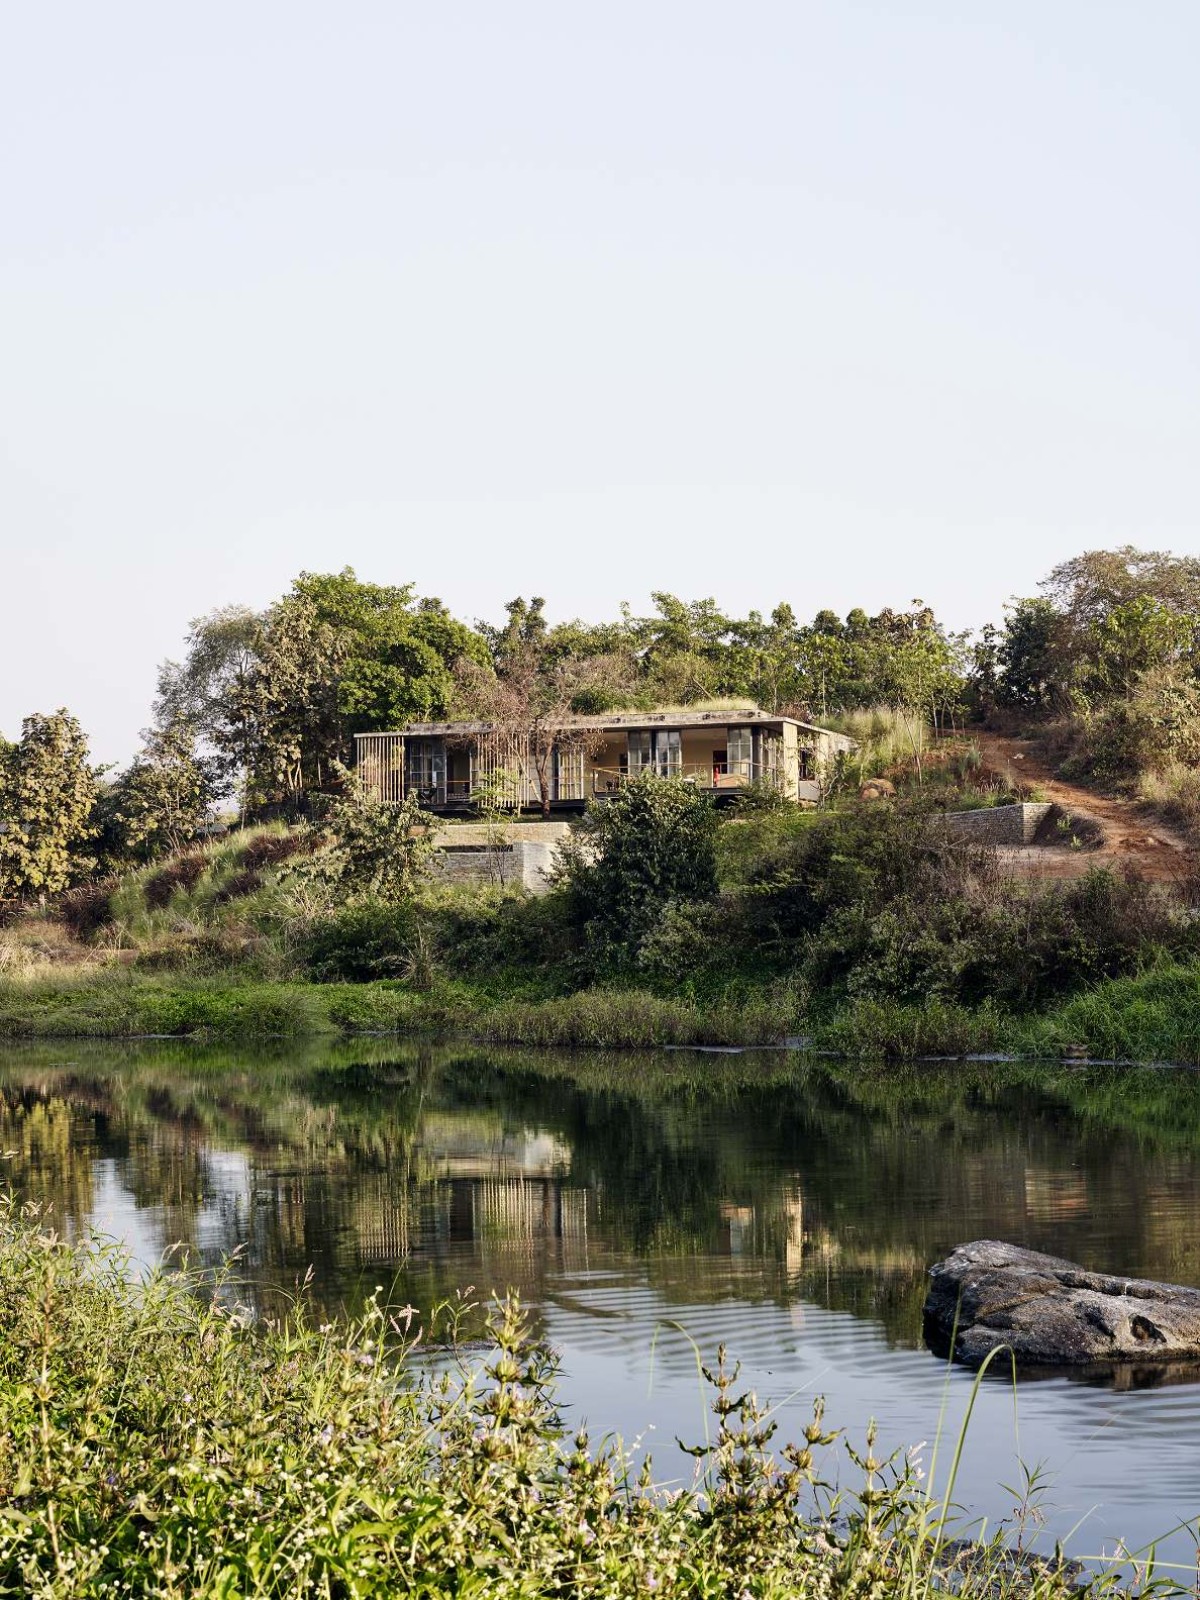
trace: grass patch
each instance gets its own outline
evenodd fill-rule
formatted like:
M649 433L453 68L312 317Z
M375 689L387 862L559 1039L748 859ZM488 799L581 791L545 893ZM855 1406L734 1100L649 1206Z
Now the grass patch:
M919 1006L897 1002L860 999L852 1002L815 1028L814 1043L819 1047L848 1057L877 1058L907 1058L937 1056L959 1056L995 1049L1004 1034L1004 1024L988 1006L975 1011L936 999Z

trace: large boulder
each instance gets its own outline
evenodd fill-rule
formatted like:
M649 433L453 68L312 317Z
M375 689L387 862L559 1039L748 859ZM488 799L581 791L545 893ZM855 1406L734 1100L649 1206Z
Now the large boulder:
M1092 1364L1178 1362L1200 1358L1200 1289L1093 1272L1069 1261L998 1241L984 1240L962 1245L931 1269L931 1284L924 1308L926 1340L934 1350L977 1368L996 1347L1009 1346L1019 1366L1082 1366Z

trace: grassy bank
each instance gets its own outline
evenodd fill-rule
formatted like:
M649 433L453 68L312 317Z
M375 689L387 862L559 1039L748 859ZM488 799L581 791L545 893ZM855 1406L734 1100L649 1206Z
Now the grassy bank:
M1106 1059L1200 1065L1200 967L1165 964L1137 977L1108 980L1041 1014L1013 1016L986 1004L973 1009L933 1000L921 1005L861 999L826 1012L807 1013L796 996L780 986L708 1001L621 988L590 988L564 996L520 998L476 984L445 982L420 990L398 981L321 983L147 976L119 969L101 969L34 980L0 981L0 1038L130 1038L152 1035L244 1040L364 1033L433 1033L513 1045L630 1049L666 1046L782 1044L802 1037L817 1049L857 1058L953 1056L999 1051L1037 1059L1079 1054Z
M949 847L921 808L814 813L748 810L718 820L693 794L656 786L627 795L629 813L597 862L577 853L570 878L538 898L499 884L461 888L422 878L397 893L339 894L311 870L319 840L309 829L257 828L77 891L48 907L26 907L0 927L0 1038L168 1035L250 1039L419 1031L508 1044L587 1048L775 1044L804 1035L819 1048L852 1057L960 1055L989 1051L1200 1063L1200 924L1186 893L1095 872L1064 885L1029 886L1006 879L994 851Z
M662 1493L650 1462L637 1471L618 1445L569 1434L558 1405L554 1356L528 1336L523 1315L511 1302L494 1313L488 1350L434 1373L420 1360L417 1330L387 1318L374 1303L359 1319L313 1327L301 1306L281 1323L255 1327L232 1306L232 1288L200 1295L185 1277L160 1275L136 1287L120 1254L90 1242L71 1247L7 1210L0 1225L0 1499L0 1593L42 1600L129 1595L169 1600L248 1597L484 1596L668 1597L925 1596L951 1589L966 1599L1098 1593L1111 1579L1079 1589L1062 1565L1015 1558L1000 1543L951 1548L949 1446L925 1484L906 1455L878 1462L871 1447L847 1452L817 1411L798 1445L780 1450L765 1409L721 1359L709 1372L716 1423L694 1455L663 1462L672 1490ZM839 1469L859 1486L833 1497L823 1485Z
M521 1001L458 982L418 991L397 982L327 984L202 978L172 980L104 970L84 974L0 984L0 1038L129 1038L162 1035L234 1040L306 1036L336 1033L452 1033L497 1043L620 1048L707 1044L736 1045L782 1042L795 1018L769 995L739 1006L708 1005L635 991L591 990L560 998Z

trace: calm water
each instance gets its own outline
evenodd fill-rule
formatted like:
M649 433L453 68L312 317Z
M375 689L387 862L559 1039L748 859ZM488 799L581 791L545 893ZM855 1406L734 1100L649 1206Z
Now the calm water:
M859 1436L872 1415L889 1447L933 1439L947 1373L920 1342L926 1267L965 1239L998 1236L1116 1271L1200 1284L1200 1080L1187 1073L924 1065L913 1069L856 1068L774 1056L549 1057L368 1042L291 1056L206 1053L179 1045L26 1047L0 1051L0 1150L9 1183L46 1203L69 1230L92 1224L123 1238L145 1262L180 1240L210 1263L239 1247L245 1298L263 1309L311 1269L322 1309L354 1308L376 1286L422 1308L460 1289L517 1287L562 1355L571 1418L653 1449L659 1475L691 1473L673 1440L703 1438L703 1407L689 1334L709 1356L723 1339L756 1389L780 1402L782 1433L799 1434L816 1393L827 1395L829 1420ZM1122 1389L1055 1378L1019 1386L1019 1451L1026 1463L1044 1463L1052 1481L1046 1527L1081 1554L1148 1541L1200 1512L1200 1386L1185 1381ZM1010 1508L1018 1445L1011 1387L986 1384L969 1437L959 1499L994 1522ZM971 1382L960 1372L950 1378L950 1427L955 1428ZM1195 1558L1188 1540L1174 1539L1174 1559Z

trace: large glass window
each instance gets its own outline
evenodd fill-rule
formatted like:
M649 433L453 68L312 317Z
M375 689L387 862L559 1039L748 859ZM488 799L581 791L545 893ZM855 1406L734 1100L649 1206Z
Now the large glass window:
M753 764L753 733L751 728L728 728L727 747L727 763L729 776L751 781L754 777Z
M637 731L628 733L628 771L630 777L634 777L643 771L650 769L653 764L653 735L648 731Z
M628 735L628 770L631 777L649 770L663 777L678 777L682 769L682 737L679 730L632 731Z
M446 779L446 759L444 741L437 739L410 738L406 742L405 780L407 793L435 799L444 794Z
M682 736L678 730L659 730L654 734L655 750L655 769L658 775L664 777L679 777L682 767Z

